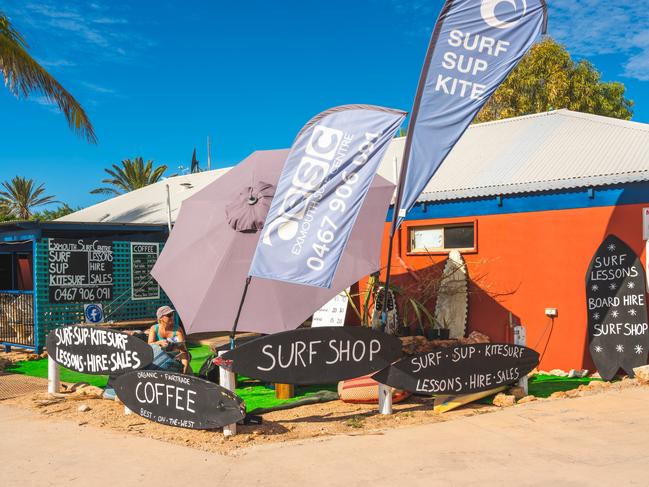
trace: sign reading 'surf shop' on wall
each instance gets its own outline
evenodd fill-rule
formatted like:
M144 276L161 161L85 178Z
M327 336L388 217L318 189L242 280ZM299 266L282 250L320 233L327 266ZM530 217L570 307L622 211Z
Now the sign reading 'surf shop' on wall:
M85 302L95 302L112 300L113 280L113 242L88 239L50 239L48 247L48 268L49 302L54 303Z

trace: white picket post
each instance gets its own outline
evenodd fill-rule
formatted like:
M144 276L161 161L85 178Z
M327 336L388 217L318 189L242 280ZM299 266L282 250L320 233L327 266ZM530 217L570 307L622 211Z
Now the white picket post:
M60 392L60 372L59 365L48 355L48 393L55 394Z
M514 345L526 346L526 330L524 326L520 325L515 327L514 328ZM528 387L528 377L526 376L521 378L518 382L518 386L522 388L527 396L528 392L529 394Z
M226 389L235 392L236 386L236 378L235 374L231 371L221 366L219 367L220 377L220 385ZM224 436L232 436L236 435L237 425L235 423L228 425L224 426L223 429ZM226 353L226 351L219 351L219 357Z
M379 384L378 394L379 396L379 413L384 415L388 415L393 413L392 402L392 388L389 386L383 384Z

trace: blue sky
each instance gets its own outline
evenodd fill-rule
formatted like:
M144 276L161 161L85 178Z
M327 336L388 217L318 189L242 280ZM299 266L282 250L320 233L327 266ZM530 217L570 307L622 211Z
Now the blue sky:
M169 165L171 171L189 163L194 146L203 166L206 161L206 135L212 136L212 167L224 167L237 163L255 149L287 148L303 124L314 115L332 106L351 103L367 103L410 110L428 40L442 0L290 0L214 1L116 0L76 1L0 0L0 6L27 40L32 54L82 103L94 123L100 144L92 146L69 130L62 115L37 95L28 101L14 99L6 89L0 89L0 181L19 174L45 182L49 193L74 206L87 206L106 198L88 194L104 176L103 169L126 158L139 156ZM604 79L623 81L636 104L634 120L649 123L649 1L550 0L550 34L566 45L575 58L587 57L602 71Z

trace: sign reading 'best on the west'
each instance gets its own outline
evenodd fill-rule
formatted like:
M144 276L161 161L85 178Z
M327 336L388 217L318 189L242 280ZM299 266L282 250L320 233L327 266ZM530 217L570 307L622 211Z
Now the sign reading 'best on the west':
M359 377L380 370L402 356L401 342L397 337L388 335L382 332L360 327L322 327L320 328L301 329L279 333L252 340L226 353L223 358L232 361L232 370L237 373L269 382L301 385L334 383L342 380Z
M46 344L49 357L65 368L82 373L100 375L117 375L146 367L153 361L153 349L145 342L128 334L109 329L89 326L69 325L51 331L47 337Z
M218 385L190 375L160 371L145 370L124 374L115 381L116 394L126 407L143 417L162 424L191 429L213 429L236 423L245 418L245 405L240 397L234 393Z
M49 239L48 250L48 272L49 300L53 303L80 302L95 302L112 300L113 280L113 242L87 239Z
M597 250L591 262L586 278L586 287L589 345L590 354L603 380L611 380L621 368L633 377L633 368L646 365L649 351L649 331L647 315L645 275L642 265L636 253L624 242L616 236L610 234Z
M374 380L399 389L422 394L468 394L487 390L513 383L527 375L539 363L539 353L524 346L508 344L473 344L438 348L428 352L405 358L373 375Z

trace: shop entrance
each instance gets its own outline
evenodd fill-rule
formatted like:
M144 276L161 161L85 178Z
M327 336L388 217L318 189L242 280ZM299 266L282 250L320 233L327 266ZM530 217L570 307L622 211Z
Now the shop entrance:
M27 346L34 346L34 307L33 274L33 248L31 242L23 243L0 243L0 342L4 342L6 347L12 344Z

